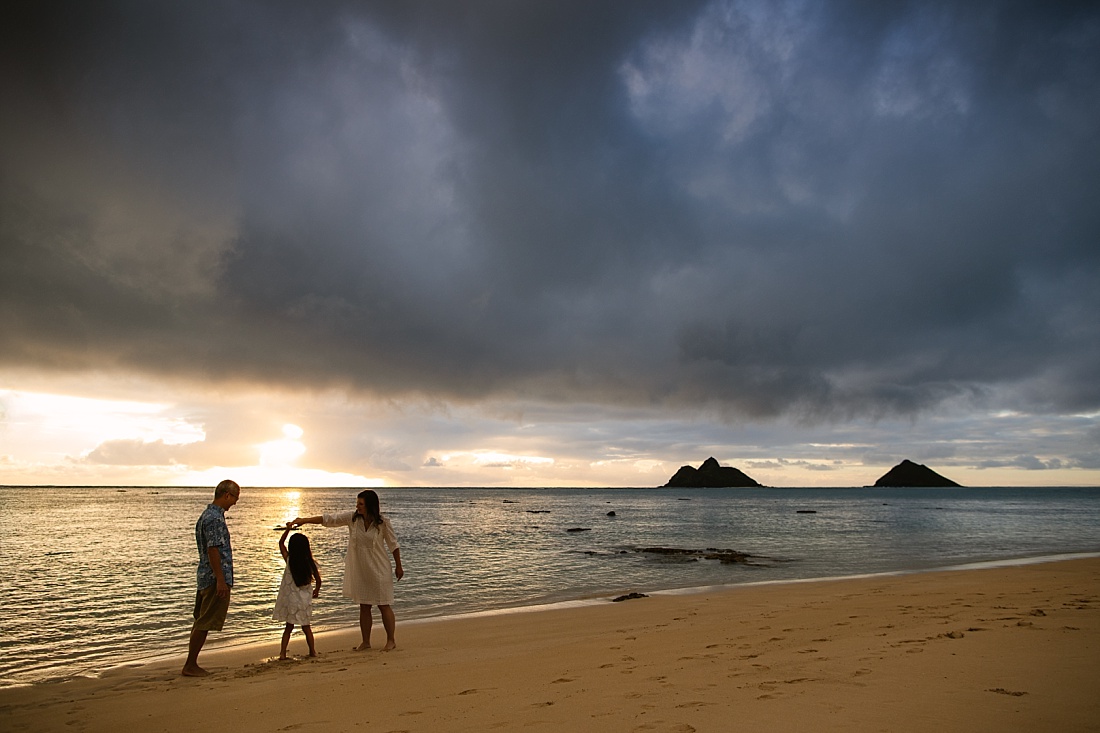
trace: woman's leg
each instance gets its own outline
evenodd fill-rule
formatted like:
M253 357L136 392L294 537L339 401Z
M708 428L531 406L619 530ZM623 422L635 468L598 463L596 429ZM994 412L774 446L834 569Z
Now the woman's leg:
M372 608L371 604L360 604L360 615L359 620L362 638L362 643L356 650L371 649Z
M395 633L395 628L396 624L395 615L390 605L379 605L380 613L387 636L386 644L383 651L388 651L396 648Z

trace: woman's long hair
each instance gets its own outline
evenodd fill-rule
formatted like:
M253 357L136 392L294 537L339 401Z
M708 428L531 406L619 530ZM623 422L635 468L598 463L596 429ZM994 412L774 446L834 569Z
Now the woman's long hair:
M369 528L372 524L376 524L380 527L383 525L384 521L380 511L380 504L378 496L373 490L368 489L359 493L356 497L364 500L366 516L364 519L366 528ZM357 512L353 518L353 522L360 517Z
M301 587L309 584L314 576L317 567L311 553L309 540L304 534L296 533L289 538L287 563L296 586Z

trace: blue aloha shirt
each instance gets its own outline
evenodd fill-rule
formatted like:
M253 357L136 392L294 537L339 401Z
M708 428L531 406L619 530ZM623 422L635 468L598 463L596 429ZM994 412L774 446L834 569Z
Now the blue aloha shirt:
M225 519L225 510L211 502L200 516L195 527L195 534L199 557L197 572L197 586L199 590L215 584L216 579L209 561L207 549L216 546L219 550L224 579L227 585L233 586L233 562L229 531Z

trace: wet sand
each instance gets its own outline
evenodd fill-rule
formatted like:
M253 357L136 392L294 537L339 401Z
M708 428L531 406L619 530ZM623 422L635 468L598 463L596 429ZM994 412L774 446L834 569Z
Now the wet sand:
M656 595L617 603L401 625L396 652L353 652L357 631L317 635L318 658L309 660L300 630L291 639L292 660L277 662L278 644L204 653L199 662L213 674L197 679L179 677L181 659L114 671L100 678L0 690L0 728L6 731L281 731L567 731L966 731L1100 731L1100 558L1011 567L733 588L686 595ZM384 641L380 624L375 624L375 646Z

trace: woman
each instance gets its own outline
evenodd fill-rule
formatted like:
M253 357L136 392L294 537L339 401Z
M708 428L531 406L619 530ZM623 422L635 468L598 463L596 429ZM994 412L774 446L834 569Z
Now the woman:
M395 616L392 609L393 595L393 574L400 580L404 575L397 538L389 521L381 514L378 496L373 490L365 490L357 495L356 510L318 516L294 519L291 525L320 524L326 527L346 526L350 529L343 584L343 595L356 601L360 607L359 620L363 642L356 650L371 649L372 606L378 606L387 637L384 651L395 649ZM390 549L396 566L391 568L385 547Z

